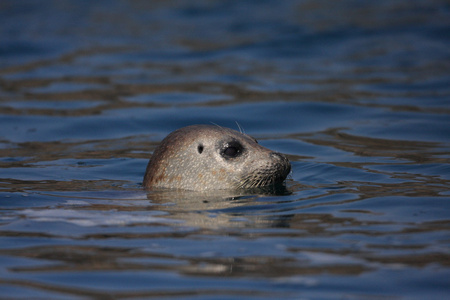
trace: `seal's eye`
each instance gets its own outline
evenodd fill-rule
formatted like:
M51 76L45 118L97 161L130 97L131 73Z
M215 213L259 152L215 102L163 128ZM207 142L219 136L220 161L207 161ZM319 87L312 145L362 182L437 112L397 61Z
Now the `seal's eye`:
M197 149L199 154L201 154L202 153L204 148L202 144L199 144Z
M226 144L221 152L221 154L224 158L228 159L231 158L235 158L241 155L243 150L243 146L238 142L237 141L233 141Z
M227 147L224 151L224 156L231 157L236 157L239 152L239 149L235 147Z

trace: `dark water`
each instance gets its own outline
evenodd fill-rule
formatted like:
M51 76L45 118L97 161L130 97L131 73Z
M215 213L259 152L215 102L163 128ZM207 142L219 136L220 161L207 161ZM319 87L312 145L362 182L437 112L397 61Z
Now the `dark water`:
M148 299L443 299L450 296L449 212L450 62L450 4L445 0L311 1L29 1L2 0L0 10L0 299ZM287 194L257 194L229 197L145 193L140 184L149 158L159 141L175 128L198 123L213 123L237 129L236 122L265 146L287 154L294 168L286 184Z

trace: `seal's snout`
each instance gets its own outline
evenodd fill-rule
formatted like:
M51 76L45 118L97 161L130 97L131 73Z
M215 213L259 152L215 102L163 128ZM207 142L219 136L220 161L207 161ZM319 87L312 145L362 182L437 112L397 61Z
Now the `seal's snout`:
M290 172L291 170L291 165L287 157L284 155L280 153L276 152L271 152L270 155L271 158L278 161L278 163L280 171L281 177L280 175L281 180L284 180Z

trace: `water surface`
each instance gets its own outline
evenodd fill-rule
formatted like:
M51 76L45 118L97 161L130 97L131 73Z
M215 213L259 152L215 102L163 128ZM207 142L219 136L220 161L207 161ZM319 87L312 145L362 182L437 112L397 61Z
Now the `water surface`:
M450 294L449 220L450 52L449 42L450 8L446 1L269 1L5 1L0 4L0 241L0 296L9 299L141 299L145 298L192 299L444 299ZM175 192L157 193L143 191L141 183L151 152L168 133L180 127L200 123L242 128L265 146L287 154L293 168L283 193L223 193L196 195Z

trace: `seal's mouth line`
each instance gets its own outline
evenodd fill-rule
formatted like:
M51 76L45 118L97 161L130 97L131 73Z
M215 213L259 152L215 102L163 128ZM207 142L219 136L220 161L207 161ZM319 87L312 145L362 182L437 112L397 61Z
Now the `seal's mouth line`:
M261 174L252 174L243 178L243 179L238 186L238 188L246 189L251 188L255 188L267 186L272 185L283 182L285 178L285 177L275 173L272 173L266 176L261 176Z

